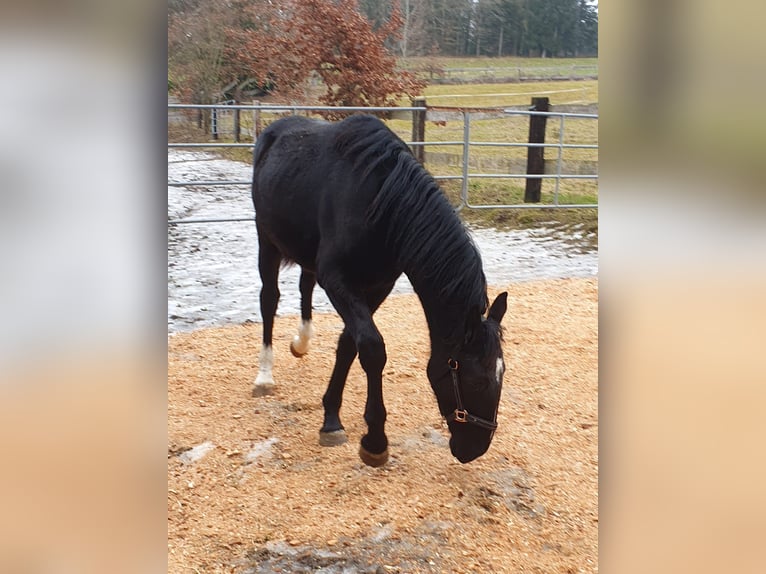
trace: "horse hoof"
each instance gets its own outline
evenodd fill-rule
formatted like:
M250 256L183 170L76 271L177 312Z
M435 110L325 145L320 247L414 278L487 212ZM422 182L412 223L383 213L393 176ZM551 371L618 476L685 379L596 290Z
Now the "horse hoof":
M389 455L388 448L379 454L374 454L369 452L362 446L360 446L359 455L362 461L367 465L373 467L378 467L382 466L387 462Z
M305 352L299 352L296 348L294 342L290 342L290 350L293 355L297 358L301 358L307 353Z
M322 446L338 446L346 443L348 440L345 430L341 429L336 431L324 432L320 431L319 436L319 444Z
M274 394L275 384L272 382L266 382L260 383L256 382L253 387L252 392L252 397L261 397Z

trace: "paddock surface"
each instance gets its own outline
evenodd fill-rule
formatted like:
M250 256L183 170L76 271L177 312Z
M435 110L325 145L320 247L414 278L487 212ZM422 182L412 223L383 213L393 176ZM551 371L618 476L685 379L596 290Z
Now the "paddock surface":
M213 572L249 573L292 572L465 572L564 573L597 572L598 520L598 401L597 278L577 278L500 285L490 289L490 300L501 290L509 290L509 309L504 320L506 373L498 420L500 425L489 451L478 460L463 466L448 452L447 433L425 374L429 348L426 323L416 295L391 296L374 316L387 345L388 362L383 375L391 458L383 468L367 468L356 455L364 426L365 379L357 360L351 370L341 413L350 441L340 447L319 447L318 432L322 419L321 398L333 365L335 344L343 323L335 314L315 315L316 334L309 355L296 360L288 347L299 323L298 317L277 317L274 336L276 394L254 399L250 390L258 368L262 326L250 324L172 334L168 340L168 571L174 573Z

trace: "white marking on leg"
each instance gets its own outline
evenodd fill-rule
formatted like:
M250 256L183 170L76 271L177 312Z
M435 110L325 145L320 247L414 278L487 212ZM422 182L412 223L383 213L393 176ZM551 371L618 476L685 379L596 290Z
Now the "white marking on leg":
M272 346L263 346L259 358L259 372L254 385L273 385L274 381L272 375L273 361L274 363Z
M298 334L293 339L292 345L295 352L301 355L305 354L308 352L310 345L310 340L313 336L314 332L313 325L311 320L302 320L301 323Z

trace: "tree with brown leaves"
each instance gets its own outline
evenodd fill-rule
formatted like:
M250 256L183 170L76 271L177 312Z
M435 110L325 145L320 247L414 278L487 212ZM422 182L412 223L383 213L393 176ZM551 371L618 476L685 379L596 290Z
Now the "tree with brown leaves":
M285 0L278 2L263 0L199 0L188 5L181 1L169 17L169 72L180 96L188 101L208 103L228 96L240 100L245 90L256 87L289 99L305 101L308 80L315 73L327 88L320 101L328 105L371 106L397 105L403 97L419 94L424 85L409 74L396 70L396 58L386 50L386 41L398 38L403 21L396 1L388 21L376 30L360 12L357 0Z

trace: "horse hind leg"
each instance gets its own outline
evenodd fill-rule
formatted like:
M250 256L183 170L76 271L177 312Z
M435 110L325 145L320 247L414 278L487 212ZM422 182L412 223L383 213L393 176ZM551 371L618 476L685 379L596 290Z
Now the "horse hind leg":
M313 292L316 282L316 275L309 271L302 269L299 282L301 297L301 323L298 334L294 337L290 345L290 349L293 355L299 358L305 355L309 351L310 341L314 333L312 321L312 298Z
M260 295L260 305L263 324L263 341L259 359L259 371L252 390L252 395L256 397L273 394L275 384L272 373L274 361L272 343L274 319L280 295L278 287L278 278L281 255L274 245L262 239L259 232L259 271L262 283Z

